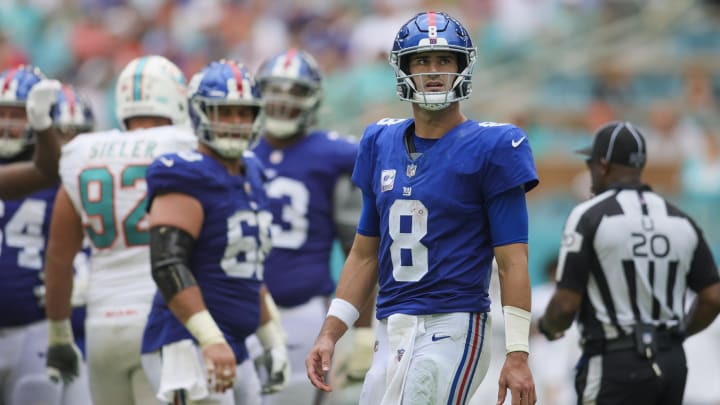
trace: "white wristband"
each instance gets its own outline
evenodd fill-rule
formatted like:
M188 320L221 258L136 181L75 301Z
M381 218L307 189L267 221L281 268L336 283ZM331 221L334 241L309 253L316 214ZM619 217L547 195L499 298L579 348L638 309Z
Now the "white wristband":
M49 345L69 344L74 342L74 337L70 320L67 319L57 321L49 320L48 325L48 341Z
M512 306L503 306L504 313L506 346L506 354L511 352L520 351L529 353L529 335L531 315L528 311Z
M211 344L226 342L224 335L215 322L210 314L207 310L203 310L192 315L185 324L185 326L198 342L201 347L204 347Z
M334 298L332 301L328 311L327 316L332 316L336 317L342 321L348 328L352 327L359 317L359 312L352 304L345 300L340 298Z
M277 347L284 346L287 341L287 336L281 322L280 313L271 295L268 293L264 295L264 301L266 308L270 315L270 320L256 330L256 335L264 349L268 350L273 347Z
M274 347L283 347L286 343L286 335L282 327L278 322L271 320L258 328L256 331L256 335L262 346L266 351Z

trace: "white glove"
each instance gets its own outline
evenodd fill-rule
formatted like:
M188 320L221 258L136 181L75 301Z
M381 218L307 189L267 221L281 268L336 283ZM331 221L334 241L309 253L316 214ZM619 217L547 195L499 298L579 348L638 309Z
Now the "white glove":
M69 318L61 321L49 321L48 347L47 352L46 363L47 373L50 379L56 383L61 381L66 384L74 380L79 374L79 367L82 360L82 355L74 342L74 340L71 326Z
M367 372L371 366L374 354L375 340L375 334L373 329L369 327L356 327L354 330L354 342L352 351L346 363L346 377L349 383L354 383L363 381Z
M256 335L261 344L265 350L264 354L258 357L254 360L255 366L261 376L264 370L267 374L267 381L263 382L262 389L262 394L270 394L280 391L287 386L290 378L290 367L287 350L285 333L279 323L275 320L271 320L257 330Z
M58 93L61 89L61 83L56 80L44 79L33 86L29 92L26 104L26 112L29 125L34 130L39 131L43 131L49 128L52 124L52 118L50 114L51 108L57 101Z

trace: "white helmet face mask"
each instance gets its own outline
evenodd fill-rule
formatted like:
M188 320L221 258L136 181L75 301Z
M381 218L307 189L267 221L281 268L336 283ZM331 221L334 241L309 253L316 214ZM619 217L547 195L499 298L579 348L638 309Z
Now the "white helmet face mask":
M116 114L121 126L124 130L127 119L140 116L168 118L173 125L187 125L188 121L187 92L185 77L177 66L162 56L152 55L138 58L130 62L119 75L116 87Z
M264 118L264 129L272 138L285 139L306 132L316 121L317 111L321 102L322 88L322 77L317 63L313 57L306 52L291 49L267 60L259 69L258 78L266 111Z
M14 118L0 118L0 158L11 158L21 153L28 144L28 124L26 119ZM22 107L23 113L25 108L24 104L19 104L15 106L0 105L0 117L6 117L6 112L2 111L12 109L16 111Z
M291 80L275 79L269 79L263 88L262 95L266 107L265 118L265 130L277 138L287 138L301 131L304 123L309 123L305 116L304 111L311 111L319 101L317 92L305 85Z
M422 73L406 75L404 80L408 87L412 89L413 96L411 101L424 109L433 111L445 109L453 102L462 99L457 97L456 92L457 86L462 82L464 78L461 74L451 73ZM438 91L425 91L423 82L426 78L442 78L444 83L451 83L450 88L446 91L436 92ZM416 83L420 83L419 89Z
M26 115L26 104L28 96L33 86L45 78L44 74L37 68L29 65L23 65L0 72L0 111L0 148L0 158L8 159L16 157L34 142L33 132L30 128Z
M476 59L476 50L473 46L467 30L456 20L445 13L428 12L418 14L407 22L397 34L390 57L390 64L394 69L396 77L396 92L402 100L411 102L427 110L439 110L447 108L451 103L468 98L472 90L471 81L472 73ZM449 72L410 74L409 69L409 57L414 54L433 51L451 52L457 56L458 72ZM446 91L425 91L421 84L419 89L416 83L424 83L428 78L446 75L444 83L452 83Z

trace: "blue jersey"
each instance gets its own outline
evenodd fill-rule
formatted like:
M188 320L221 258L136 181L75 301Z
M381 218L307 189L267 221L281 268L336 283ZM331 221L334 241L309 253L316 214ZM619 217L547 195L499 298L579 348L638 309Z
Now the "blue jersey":
M255 332L259 324L260 308L259 291L263 276L263 261L270 248L270 231L271 215L267 209L267 199L263 188L264 176L261 163L251 154L244 155L245 175L231 175L217 160L196 152L181 152L159 156L148 168L146 176L148 188L148 208L156 195L168 192L179 192L193 197L201 203L204 214L204 221L190 258L190 267L201 291L208 310L224 334L227 341L234 350L238 363L249 357L244 342L246 337ZM192 337L167 306L160 294L156 293L144 335L142 352L146 353L158 350L164 345Z
M406 149L404 136L414 120L385 119L367 127L363 137L352 179L366 196L374 198L380 223L377 316L380 320L396 312L415 315L457 312L488 312L490 308L488 289L493 257L493 247L486 206L487 201L513 188L523 186L528 190L538 182L530 147L522 130L512 125L466 121L449 131L417 159L412 159Z
M52 209L57 187L53 187L35 193L23 199L0 201L0 233L2 231L0 257L0 315L0 327L26 325L46 318L42 300L44 296L44 285L41 277Z
M333 216L333 195L337 181L342 175L351 176L357 152L358 144L331 132L320 131L311 133L296 143L284 149L273 149L263 138L253 151L265 166L268 179L266 188L273 216L272 234L273 247L265 263L265 282L277 304L284 307L291 307L305 303L313 297L331 294L335 287L329 268L331 247L336 234Z
M0 327L7 327L27 325L45 319L44 298L44 287L42 273L52 210L58 187L54 186L34 193L24 199L0 201L0 264L0 318ZM73 309L72 317L74 333L80 347L84 346L84 324L85 306ZM78 254L87 257L87 249Z

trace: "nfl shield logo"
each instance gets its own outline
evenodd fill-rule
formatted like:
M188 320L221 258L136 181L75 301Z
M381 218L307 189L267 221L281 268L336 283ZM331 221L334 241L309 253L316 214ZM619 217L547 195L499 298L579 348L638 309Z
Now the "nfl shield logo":
M417 165L413 164L409 164L406 169L406 173L407 177L413 177L416 173Z

